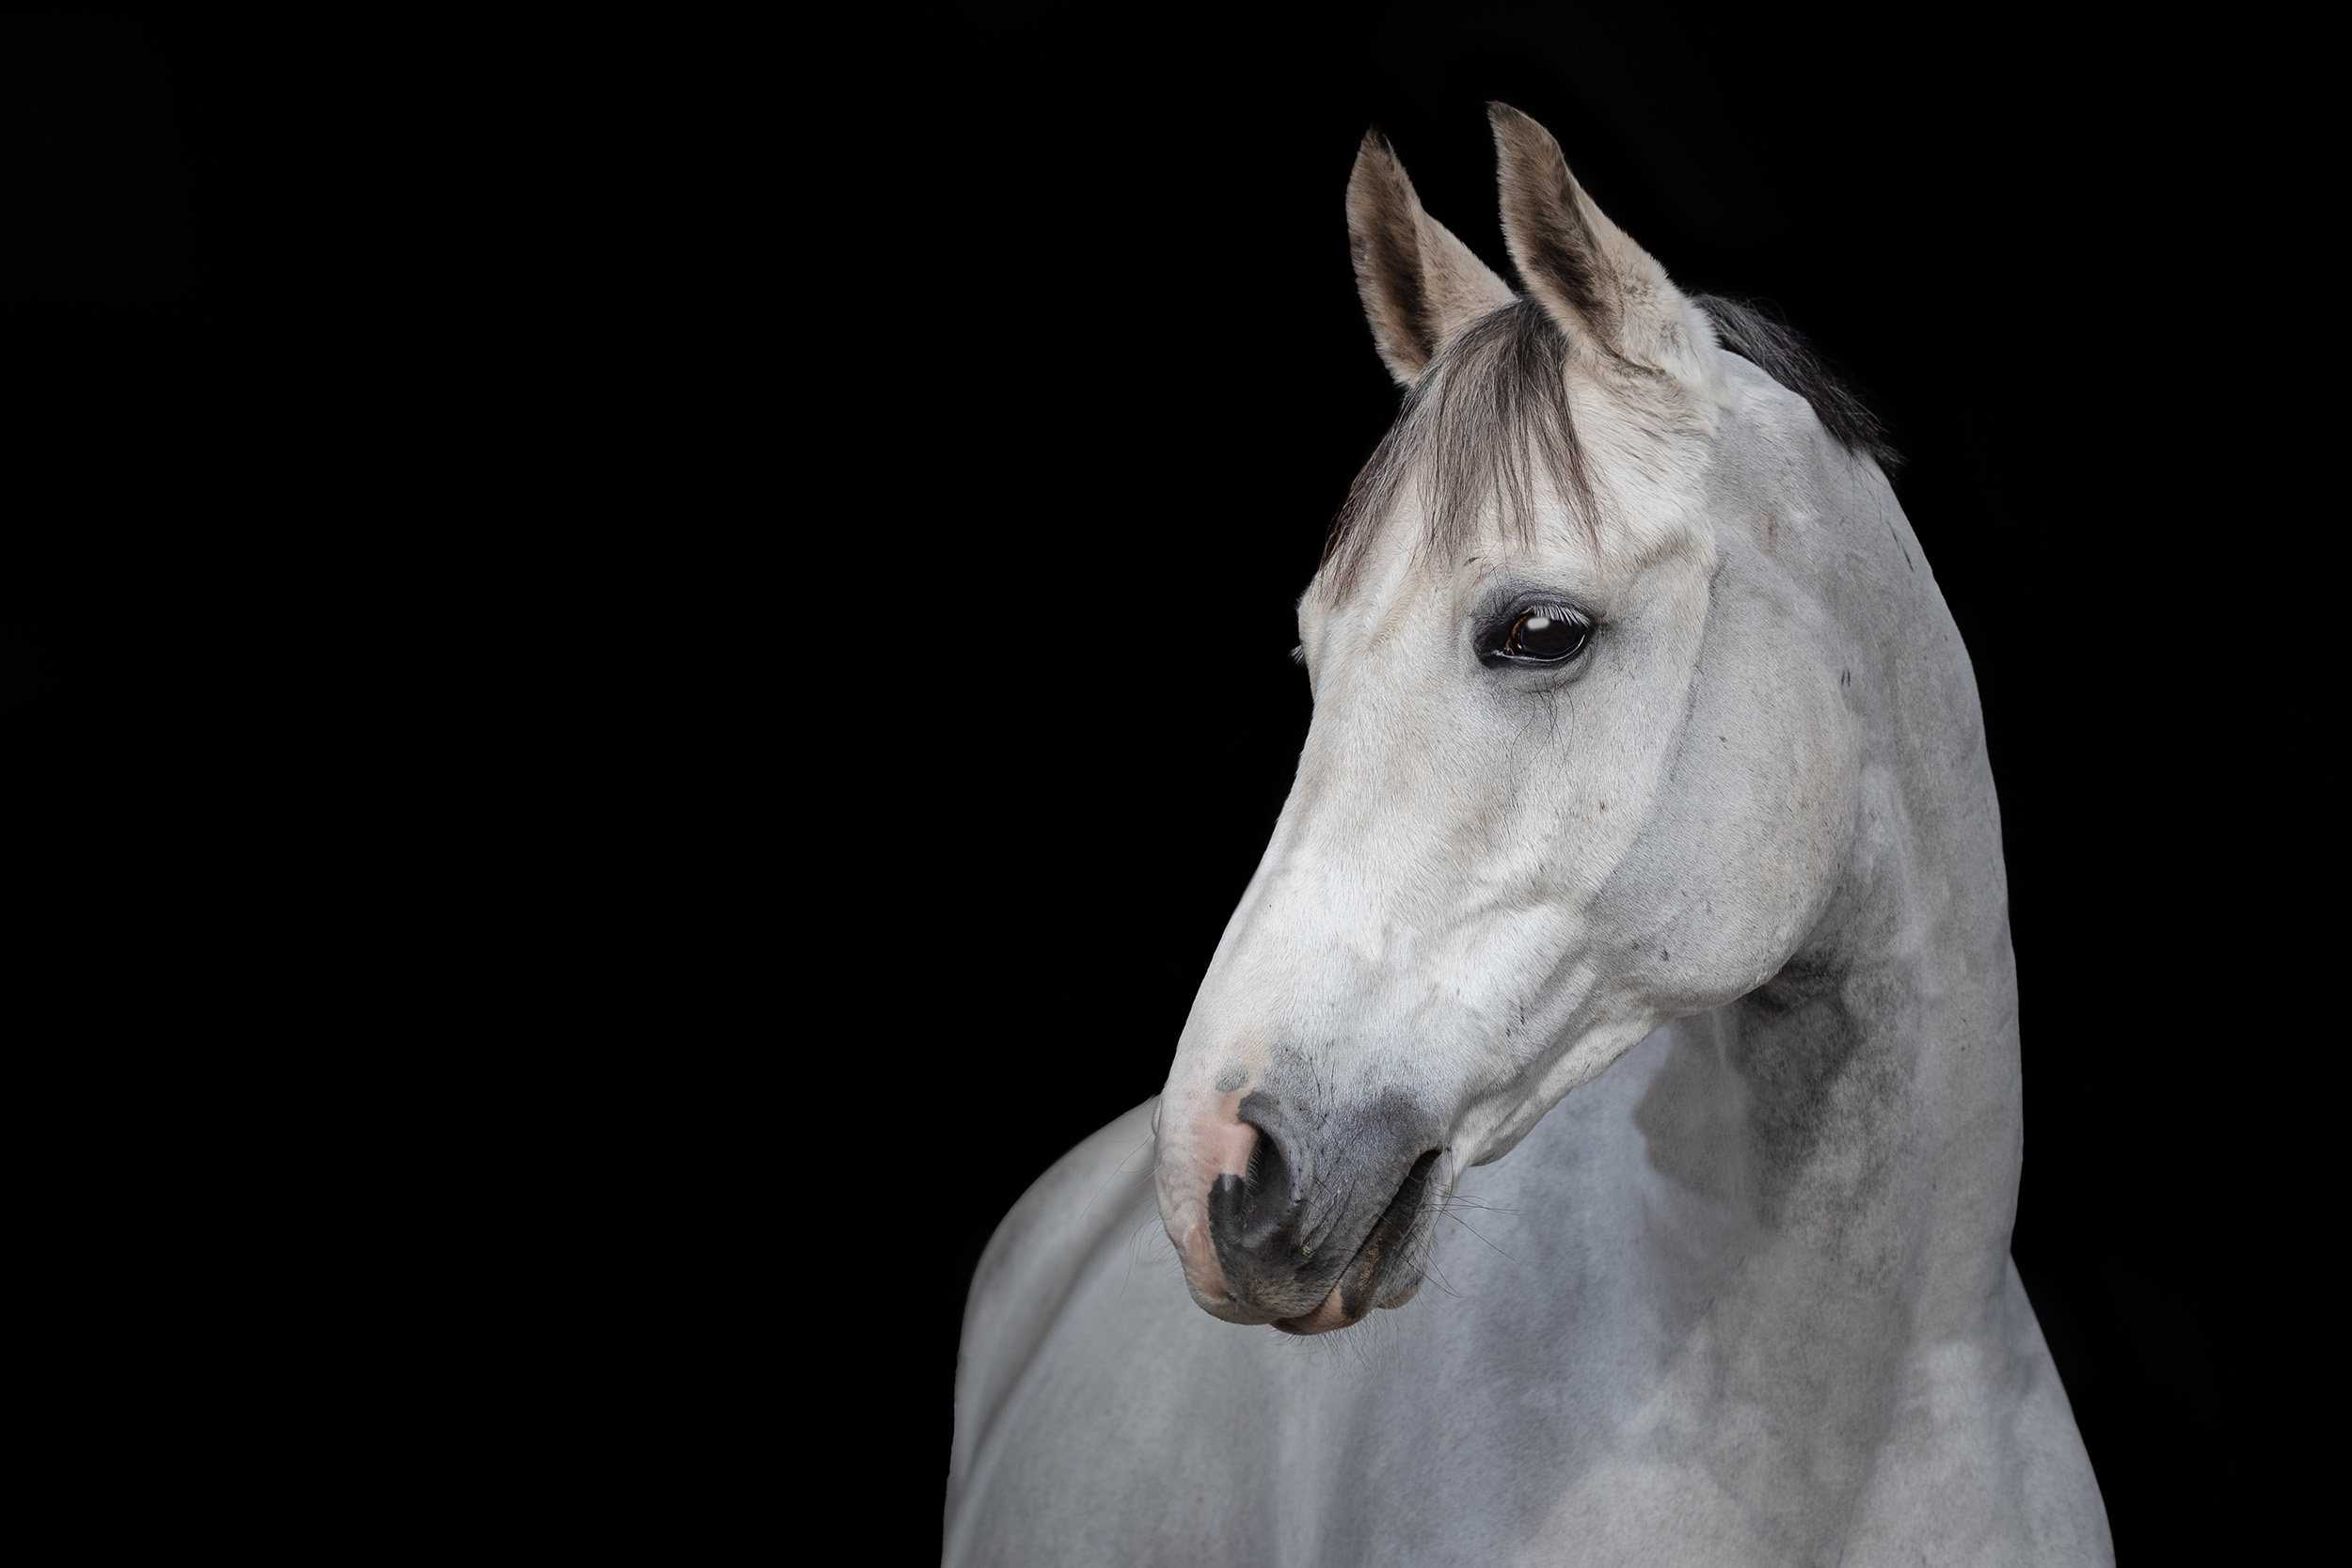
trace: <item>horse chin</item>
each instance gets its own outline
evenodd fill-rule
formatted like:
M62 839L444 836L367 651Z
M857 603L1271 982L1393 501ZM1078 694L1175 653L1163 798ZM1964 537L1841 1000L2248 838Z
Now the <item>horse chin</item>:
M1246 1325L1274 1323L1279 1325L1276 1313L1254 1306L1232 1296L1211 1296L1187 1280L1187 1288L1195 1304L1213 1316L1229 1323Z
M1336 1286L1312 1313L1274 1322L1272 1326L1282 1332L1302 1337L1324 1333L1350 1326L1361 1320L1348 1315L1343 1303L1341 1289Z
M1301 1337L1316 1335L1354 1326L1363 1321L1374 1310L1401 1308L1415 1297L1422 1281L1418 1275L1353 1313L1348 1310L1342 1287L1336 1286L1312 1313L1271 1322L1271 1326L1281 1332Z

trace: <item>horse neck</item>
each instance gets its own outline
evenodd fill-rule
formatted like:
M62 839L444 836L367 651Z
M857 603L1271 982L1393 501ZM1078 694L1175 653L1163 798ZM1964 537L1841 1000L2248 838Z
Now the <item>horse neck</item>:
M1794 1313L1860 1338L1965 1338L1993 1329L2001 1307L2023 1146L2016 994L1996 805L1971 669L1909 526L1879 483L1883 501L1847 541L1826 592L1855 644L1855 703L1865 727L1861 800L1853 840L1825 915L1790 962L1762 989L1684 1025L1677 1093L1712 1106L1713 1148L1688 1152L1716 1191L1741 1194L1740 1254L1758 1260L1750 1283ZM1648 1106L1653 1161L1673 1174L1672 1124L1688 1119ZM1877 550L1851 547L1875 532Z
M2006 1258L2023 1150L2015 986L1994 796L1966 656L1907 527L1889 497L1836 544L1852 569L1815 578L1850 644L1852 701L1865 736L1857 824L1824 916L1783 970L1756 992L1679 1023L1634 1117L1658 1183L1637 1188L1654 1310L1638 1321L1665 1331L1663 1390L1644 1406L1758 1517L1781 1517L1804 1557L1820 1556L1862 1503L1899 1411L1943 1420L2006 1420L1982 1403L2025 1341Z

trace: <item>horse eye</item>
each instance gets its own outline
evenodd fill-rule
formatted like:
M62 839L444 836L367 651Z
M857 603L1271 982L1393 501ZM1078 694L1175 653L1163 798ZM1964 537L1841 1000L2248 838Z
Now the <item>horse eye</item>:
M1555 661L1569 659L1581 651L1589 629L1579 620L1551 615L1542 610L1533 610L1521 615L1513 625L1504 641L1503 651L1513 657L1534 660Z

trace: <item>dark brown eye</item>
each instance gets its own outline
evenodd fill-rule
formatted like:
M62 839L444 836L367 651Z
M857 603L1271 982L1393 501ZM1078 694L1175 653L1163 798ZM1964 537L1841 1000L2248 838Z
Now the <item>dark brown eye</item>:
M1502 651L1513 657L1543 661L1556 661L1569 659L1581 651L1589 632L1582 621L1535 609L1519 616L1512 626L1504 641Z

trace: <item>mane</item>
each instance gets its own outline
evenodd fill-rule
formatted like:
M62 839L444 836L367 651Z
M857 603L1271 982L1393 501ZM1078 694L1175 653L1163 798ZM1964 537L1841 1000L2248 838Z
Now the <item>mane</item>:
M1521 296L1481 318L1444 347L1406 397L1397 419L1352 483L1327 537L1321 566L1335 592L1346 594L1382 519L1392 510L1408 475L1418 470L1427 523L1422 548L1451 555L1471 537L1488 505L1522 544L1533 536L1536 481L1546 478L1588 535L1597 528L1597 507L1567 394L1568 339L1537 302ZM1751 304L1704 294L1690 296L1713 323L1719 341L1809 404L1828 434L1848 452L1875 459L1890 474L1900 461L1875 415L1828 369L1797 331Z
M1891 476L1902 461L1875 414L1829 370L1799 332L1754 304L1713 295L1689 296L1712 321L1721 345L1746 357L1783 388L1805 399L1827 432L1850 453L1873 459Z

